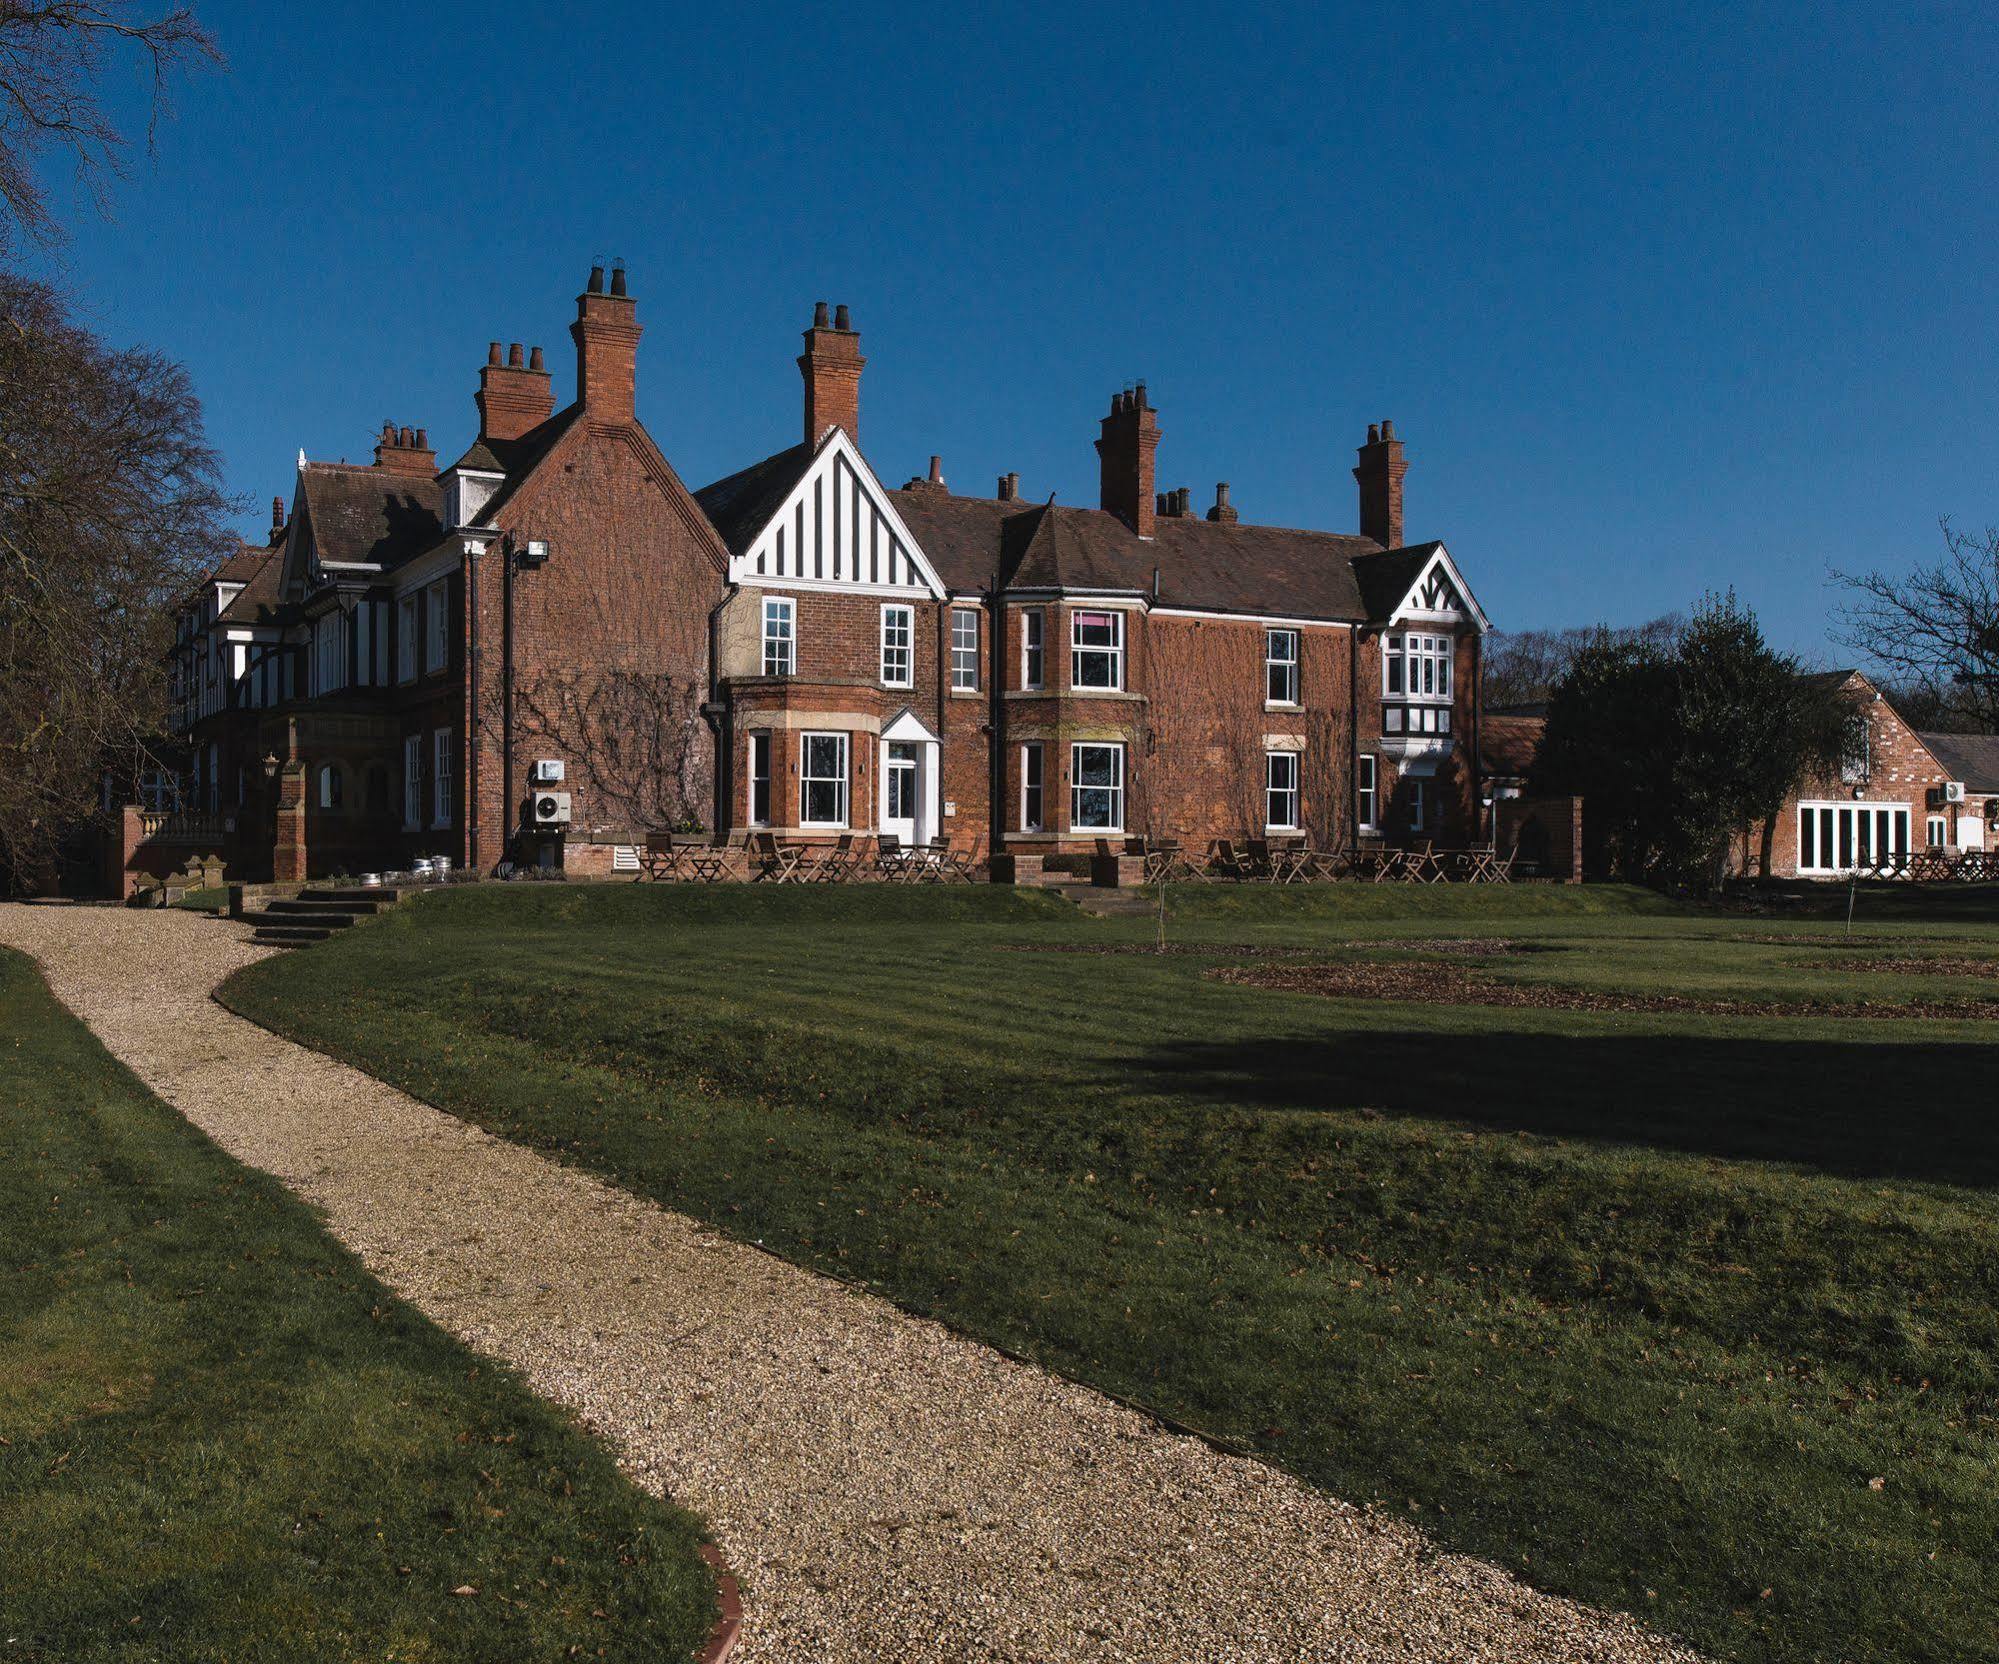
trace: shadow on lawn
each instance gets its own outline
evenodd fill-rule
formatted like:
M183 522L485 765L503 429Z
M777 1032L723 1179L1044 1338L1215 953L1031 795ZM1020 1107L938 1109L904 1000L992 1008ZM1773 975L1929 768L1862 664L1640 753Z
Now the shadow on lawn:
M1855 1179L1887 1178L1986 1187L1999 1186L1999 1124L1986 1087L1999 1063L1999 1045L1956 1043L1922 1045L1691 1036L1566 1037L1504 1032L1452 1036L1429 1032L1369 1031L1333 1036L1320 1033L1225 1042L1189 1040L1156 1047L1123 1063L1128 1072L1157 1077L1157 1089L1229 1106L1305 1111L1366 1108L1499 1130L1627 1143L1701 1156L1783 1162Z

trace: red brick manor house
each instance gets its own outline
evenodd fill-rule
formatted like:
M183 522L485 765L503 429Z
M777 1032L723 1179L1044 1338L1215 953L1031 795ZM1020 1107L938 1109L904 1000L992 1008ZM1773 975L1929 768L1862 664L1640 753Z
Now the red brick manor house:
M1358 453L1359 533L1274 529L1241 519L1224 483L1204 513L1156 481L1159 417L1143 385L1114 395L1099 422L1100 499L1090 508L1032 499L1009 473L990 496L951 491L938 466L892 490L860 447L861 344L845 309L819 306L800 353L804 422L796 444L692 491L634 413L640 322L622 270L595 269L576 305L576 398L557 410L541 348L491 346L479 375L477 436L442 469L425 429L384 425L369 465L301 461L290 505L274 500L271 541L219 567L183 608L173 655L179 731L190 760L179 817L211 828L234 874L285 878L404 865L426 853L484 870L505 859L593 868L652 829L697 826L722 843L759 828L806 840L852 831L1040 854L1088 849L1104 834L1145 831L1188 841L1296 830L1326 845L1375 836L1468 842L1477 824L1478 654L1487 621L1442 543L1403 544L1404 447L1388 421L1370 427Z

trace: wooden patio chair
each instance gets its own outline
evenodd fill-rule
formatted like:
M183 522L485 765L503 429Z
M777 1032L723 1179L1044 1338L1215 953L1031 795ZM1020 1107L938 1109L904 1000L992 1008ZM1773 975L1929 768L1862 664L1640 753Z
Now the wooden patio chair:
M801 845L780 845L773 833L763 832L750 834L747 847L756 880L783 883L801 880L807 875L802 869L805 851Z
M1220 838L1210 841L1207 862L1208 870L1217 876L1239 882L1252 876L1249 864L1232 839Z
M975 883L982 856L984 834L975 834L969 846L961 849L947 842L943 862L943 878L950 882Z
M840 836L832 846L822 849L807 874L810 881L820 883L837 883L850 881L858 876L864 858L856 835L849 833Z
M875 858L875 869L879 877L888 882L910 882L913 878L912 851L904 845L898 835L885 833L878 836Z
M674 834L669 831L648 833L639 855L640 873L636 882L677 880L686 876L688 851L684 844L676 845Z
M1244 843L1246 876L1259 880L1277 881L1279 864L1273 853L1272 846L1268 838L1247 838Z

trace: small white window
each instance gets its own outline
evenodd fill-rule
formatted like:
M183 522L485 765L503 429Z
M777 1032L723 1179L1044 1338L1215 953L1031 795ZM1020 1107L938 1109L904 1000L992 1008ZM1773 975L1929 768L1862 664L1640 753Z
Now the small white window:
M1266 634L1265 670L1266 674L1266 703L1282 705L1296 705L1299 701L1299 632L1287 629L1267 629Z
M322 766L319 779L319 807L328 810L339 810L343 805L343 784L342 771L338 765L330 763Z
M885 686L904 688L911 687L913 680L913 609L907 605L889 604L883 606L881 612L881 680Z
M980 623L978 611L954 607L951 617L951 685L954 691L976 691L979 685L979 651Z
M1939 850L1945 847L1948 840L1946 816L1929 816L1926 820L1926 846L1931 850Z
M1040 607L1024 610L1021 616L1022 642L1022 666L1021 687L1027 690L1040 690L1044 685L1044 633L1045 613Z
M397 660L399 681L406 683L415 680L417 668L418 600L413 594L399 599L397 611Z
M1079 611L1072 614L1072 656L1071 679L1073 688L1117 691L1123 689L1124 617L1117 611Z
M1042 742L1027 742L1020 747L1021 795L1020 827L1025 833L1044 830L1044 755Z
M793 599L786 597L766 597L763 606L762 655L764 676L792 676L795 672L795 612Z
M767 731L755 731L749 737L749 821L752 826L769 826L771 816L771 734Z
M844 733L805 733L800 736L800 825L816 827L845 827L848 823L848 736Z
M1420 778L1407 780L1410 815L1410 826L1413 831L1423 831L1427 825L1428 803L1427 782Z
M416 830L421 822L422 794L423 741L420 733L406 736L404 743L405 776L403 806L403 823L406 830Z
M1271 830L1296 830L1299 825L1299 755L1292 750L1265 753L1266 773L1266 829Z
M1071 745L1071 830L1120 832L1123 827L1124 787L1124 745L1078 743Z
M448 828L452 821L454 772L452 757L452 729L441 728L433 731L433 825L438 828Z
M442 671L448 663L448 582L441 581L430 586L425 593L426 632L425 669L427 673Z
M1377 788L1377 760L1373 754L1362 754L1357 759L1357 811L1359 828L1364 831L1375 831L1378 825Z

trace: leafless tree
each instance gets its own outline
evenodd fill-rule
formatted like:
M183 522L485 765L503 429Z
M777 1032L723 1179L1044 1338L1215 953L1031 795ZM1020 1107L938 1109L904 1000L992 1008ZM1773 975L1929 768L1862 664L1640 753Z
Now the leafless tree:
M176 71L221 61L218 48L188 5L173 5L156 17L146 18L130 0L0 0L0 207L0 249L5 249L18 233L43 244L60 240L62 232L39 171L50 155L68 157L80 188L102 208L108 182L122 172L127 142L98 100L97 86L111 59L132 52L150 69L152 93L146 140L149 150L161 117L170 114L169 91Z
M1600 646L1633 645L1663 650L1669 648L1686 625L1685 617L1676 611L1630 627L1593 626L1556 630L1531 630L1496 634L1489 638L1482 657L1484 702L1487 710L1546 701L1582 650Z
M100 779L107 767L128 780L152 763L165 708L165 662L173 603L233 546L216 456L205 440L200 407L183 367L153 352L113 349L71 321L47 286L0 273L0 885L12 890L48 870L64 838L98 816Z
M1941 559L1901 575L1877 570L1859 574L1834 573L1834 580L1851 598L1840 614L1836 639L1863 655L1934 727L1984 733L1999 732L1999 529L1988 528L1980 537L1958 531L1946 520L1940 523L1946 549Z

